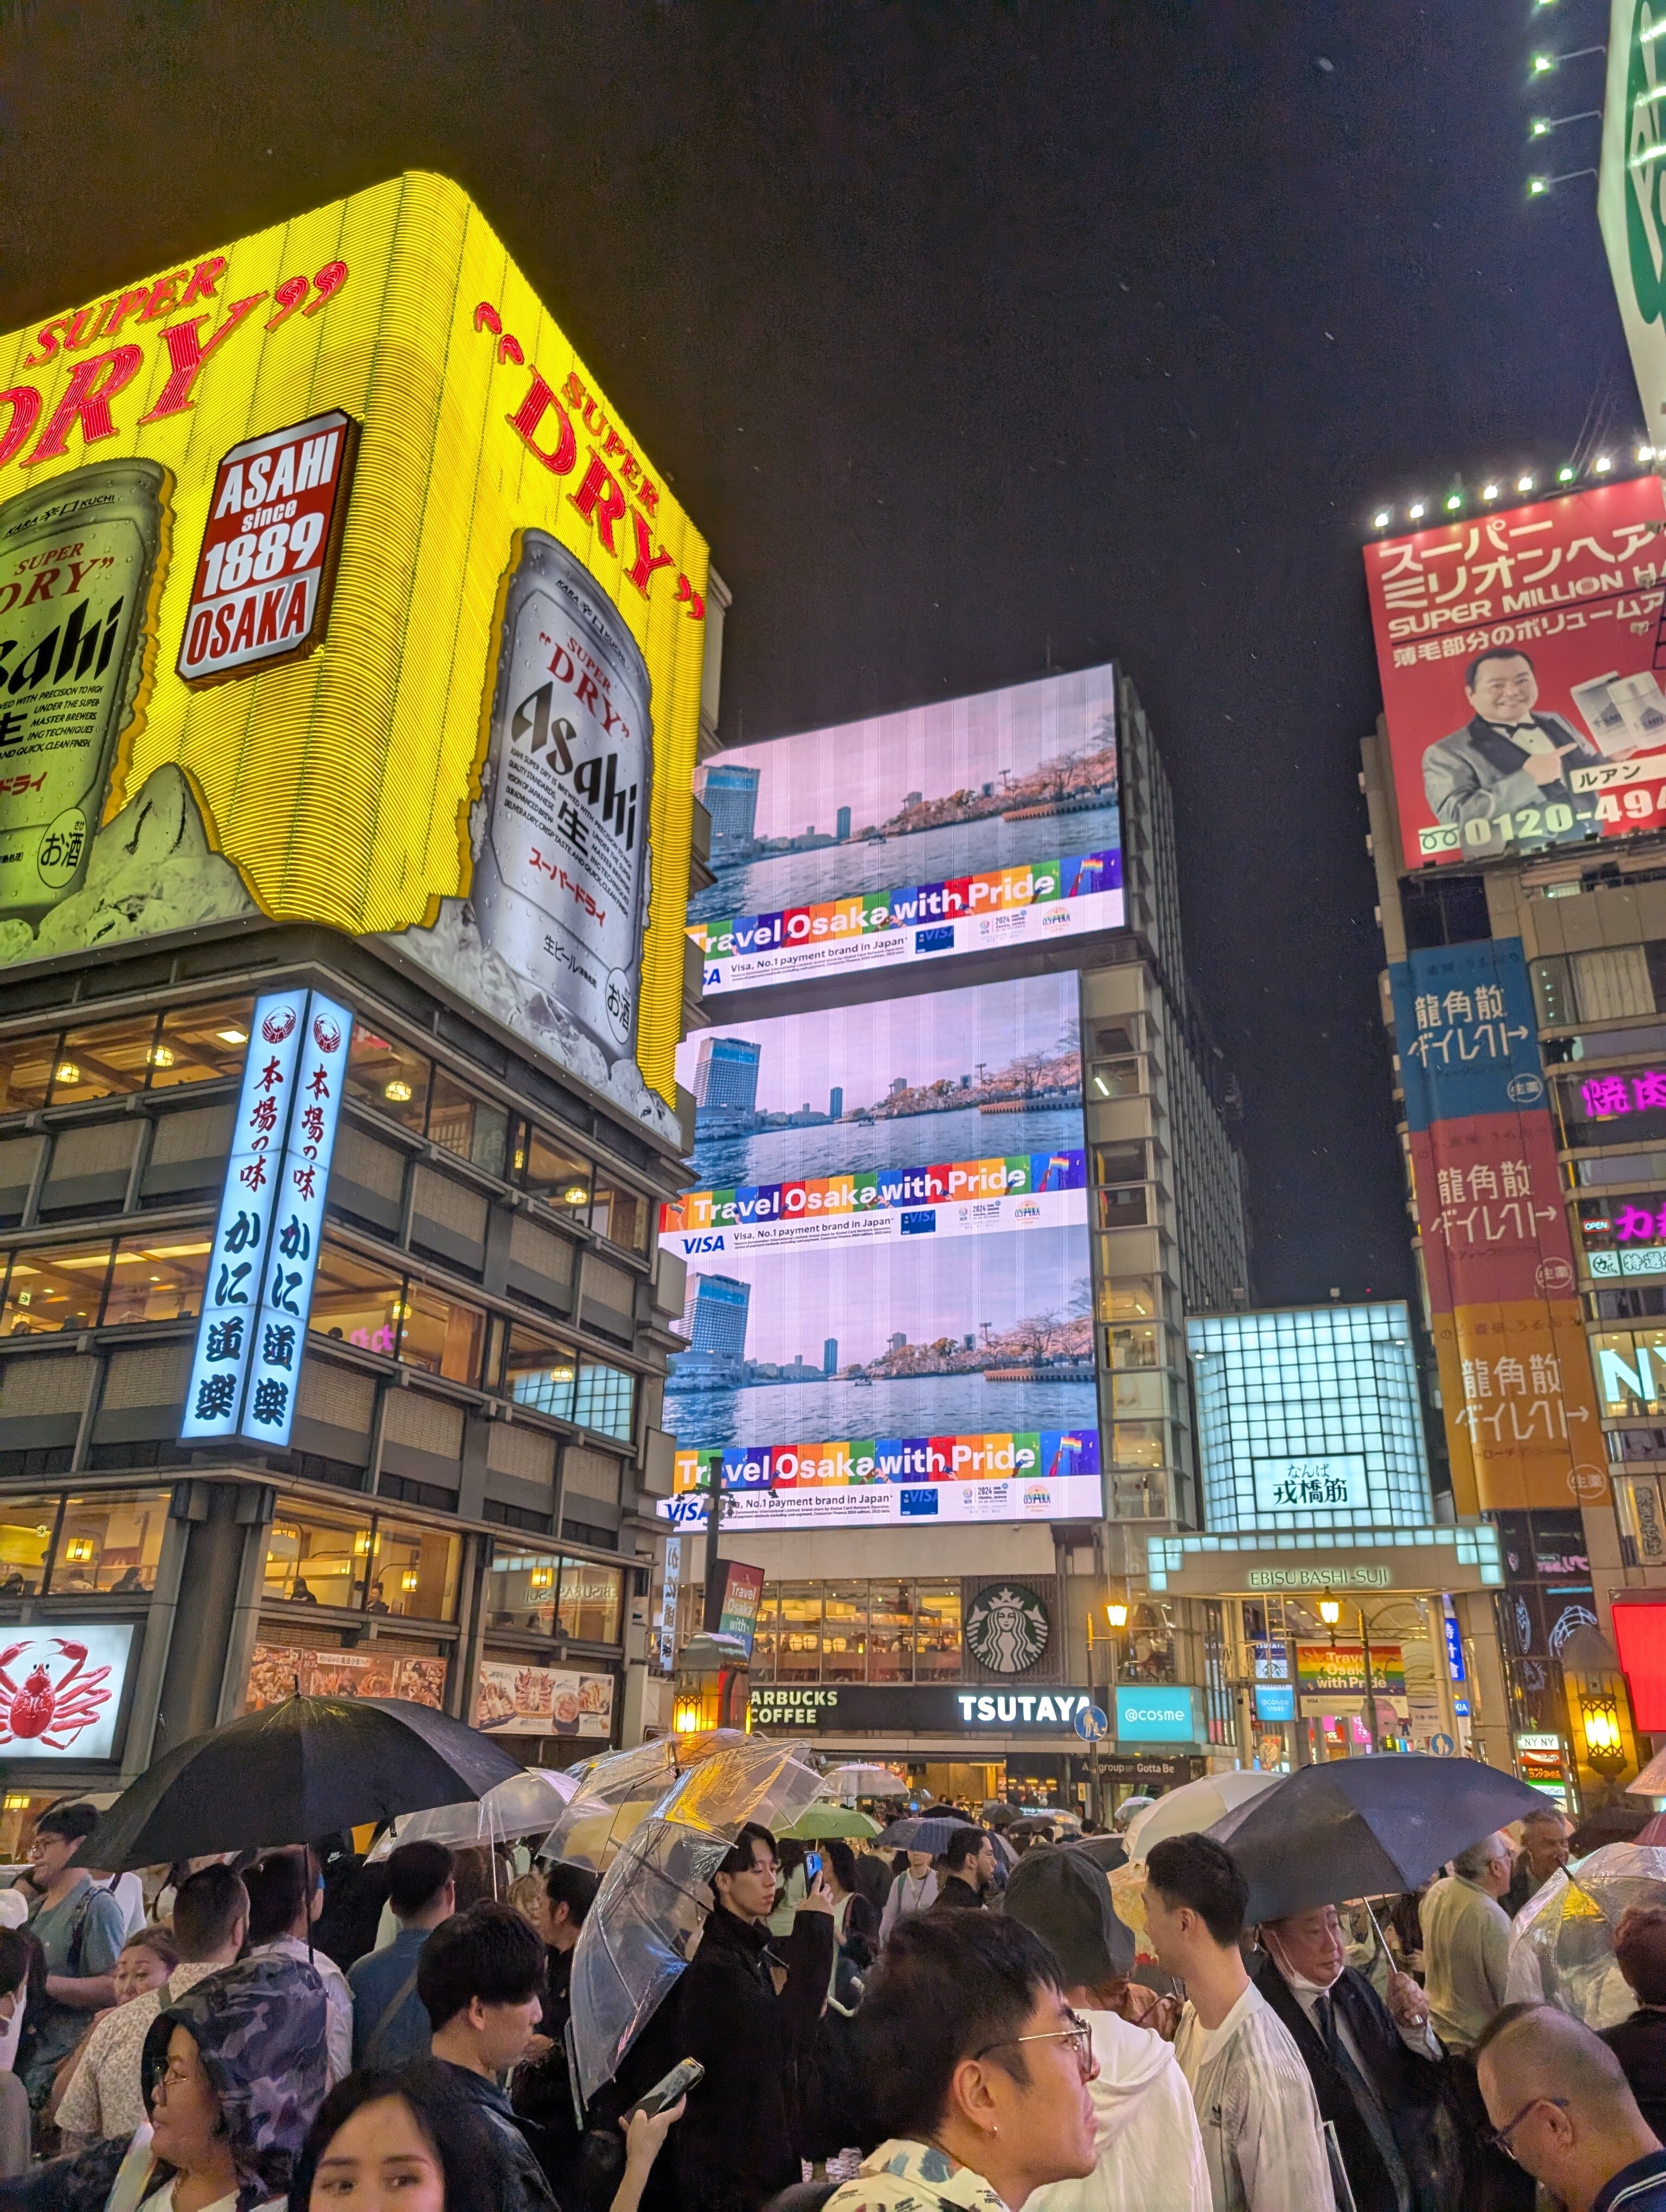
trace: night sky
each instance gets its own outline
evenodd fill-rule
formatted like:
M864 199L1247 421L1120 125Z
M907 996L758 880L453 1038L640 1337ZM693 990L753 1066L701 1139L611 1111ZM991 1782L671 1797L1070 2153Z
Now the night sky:
M748 740L1116 657L1140 690L1176 788L1190 969L1243 1090L1260 1303L1408 1291L1412 1276L1374 975L1381 963L1356 746L1379 708L1358 547L1376 505L1635 440L1638 415L1586 179L1529 205L1526 174L1594 162L1596 126L1575 125L1528 154L1525 118L1600 105L1601 61L1579 61L1526 93L1532 43L1572 49L1606 37L1601 0L1473 0L1459 9L1374 0L1118 0L1118 5L510 4L39 4L0 6L0 329L15 327L409 167L444 170L473 194L705 532L737 602L727 634L722 732Z

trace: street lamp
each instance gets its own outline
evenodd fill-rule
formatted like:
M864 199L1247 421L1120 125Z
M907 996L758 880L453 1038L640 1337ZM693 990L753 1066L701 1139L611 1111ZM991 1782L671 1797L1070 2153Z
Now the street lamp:
M1357 1605L1359 1618L1365 1686L1365 1705L1370 1752L1376 1754L1379 1747L1369 1629L1363 1602ZM1333 1650L1335 1645L1336 1627L1342 1618L1341 1602L1328 1595L1320 1601L1318 1613L1330 1632Z

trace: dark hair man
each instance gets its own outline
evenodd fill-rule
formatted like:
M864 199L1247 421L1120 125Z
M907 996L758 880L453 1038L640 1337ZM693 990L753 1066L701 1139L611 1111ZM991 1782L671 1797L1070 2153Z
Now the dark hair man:
M1148 1854L1146 1890L1147 1925L1161 1967L1185 1983L1187 1996L1176 2039L1176 2054L1189 2084L1202 2132L1215 2212L1332 2212L1334 2197L1317 2106L1306 2069L1289 2032L1249 1978L1239 1947L1249 1894L1243 1878L1227 1850L1205 1835L1188 1834L1160 1840Z
M30 1849L31 1881L42 1894L28 1923L46 1959L46 2000L24 2078L32 2106L39 2107L49 2093L56 2069L86 2031L91 2014L114 2002L113 1971L125 1937L125 1913L110 1891L94 1886L79 1856L82 1844L99 1824L95 1808L81 1802L54 1805L40 1816Z
M985 1893L995 1879L995 1858L993 1840L987 1832L970 1826L960 1828L951 1836L944 1856L944 1872L932 1910L938 1911L982 1907Z
M535 2128L516 2116L497 2078L525 2057L541 2021L545 1977L544 1944L520 1912L508 1905L483 1903L441 1923L424 1942L417 1963L417 1990L430 2019L432 2056L444 2063L453 2083L477 2107L514 2170L520 2212L560 2212L544 2177Z
M556 1861L543 1870L542 1896L533 1900L532 1923L545 1944L548 1976L541 2033L550 2045L518 2069L510 2092L515 2113L541 2130L537 2145L547 2179L563 2206L582 2202L592 2191L580 2168L585 2144L575 2118L565 2037L570 2014L573 1960L580 1934L599 1887L599 1878L581 1866Z
M1614 1957L1621 1975L1637 1998L1637 2008L1624 2021L1600 2032L1601 2039L1617 2057L1648 2128L1666 2142L1666 1905L1633 1905L1622 1916L1614 1936Z
M1499 1901L1502 1909L1511 1919L1569 1860L1572 1827L1566 1815L1556 1806L1547 1804L1542 1809L1528 1813L1521 1822L1522 1847L1514 1858L1510 1886Z
M95 2024L60 2103L57 2121L67 2147L130 2136L148 2116L143 2094L141 2060L146 2037L164 2002L173 2003L201 1981L237 1960L246 1938L250 1905L245 1884L228 1866L213 1863L187 1878L176 1892L173 1931L179 1960L162 1990L144 1993L107 2014Z
M347 1975L353 2000L353 2062L355 2068L390 2069L429 2054L430 2030L427 2013L417 1993L418 1961L431 1931L453 1913L454 1894L452 1855L445 1846L431 1841L416 1841L396 1848L388 1859L388 1904L399 1929L392 1943L358 1959Z
M1474 657L1464 669L1464 689L1471 713L1468 724L1432 744L1423 756L1423 773L1427 802L1438 821L1460 828L1472 821L1487 826L1481 842L1464 846L1471 854L1504 849L1494 839L1493 823L1524 810L1532 810L1542 827L1544 808L1557 803L1571 810L1567 827L1550 838L1584 835L1591 810L1589 799L1577 800L1566 780L1568 763L1602 761L1602 751L1559 714L1535 712L1539 690L1530 656L1515 647L1497 647Z
M749 1822L710 1879L714 1901L695 1957L677 1986L672 2015L677 2057L694 2057L706 2068L706 2077L670 2140L675 2200L681 2212L754 2212L769 2197L800 2179L798 2071L813 2041L831 1977L835 1948L832 1905L824 1879L819 1873L796 1912L792 1933L775 1947L767 1923L775 1902L779 1869L775 1838L767 1829ZM778 1993L774 1971L786 1976Z
M1289 2032L1309 2072L1323 2121L1333 2122L1358 2212L1441 2212L1443 2199L1434 2156L1433 2118L1443 2077L1441 2049L1430 2027L1427 2002L1417 1983L1402 1972L1391 1976L1387 2004L1365 1977L1347 1964L1337 1906L1329 1904L1261 1925L1260 1941L1266 1955L1255 1984Z
M1660 2212L1666 2204L1666 2151L1643 2119L1615 2054L1590 2030L1555 2008L1541 2004L1508 2004L1500 2009L1473 2046L1478 2079L1497 2145L1572 2212Z
M1038 2187L1086 2177L1094 2168L1094 2118L1090 2088L1096 2070L1090 2029L1069 2009L1060 1986L1061 1966L1046 1943L1011 1917L965 1912L915 1916L899 1922L866 1990L860 2015L876 2128L886 2139L864 2163L860 2179L844 2184L830 2200L824 2212L887 2212L936 2203L954 2167L957 2203L1021 2206ZM965 2185L971 2176L986 2185L974 2194Z
M249 1956L281 1955L312 1969L322 1979L327 2004L327 2066L329 2087L345 2077L353 2066L353 1999L345 1977L333 1960L314 1945L312 1930L323 1909L324 1887L318 1859L309 1846L299 1846L267 1854L246 1869L245 1879L250 1901Z

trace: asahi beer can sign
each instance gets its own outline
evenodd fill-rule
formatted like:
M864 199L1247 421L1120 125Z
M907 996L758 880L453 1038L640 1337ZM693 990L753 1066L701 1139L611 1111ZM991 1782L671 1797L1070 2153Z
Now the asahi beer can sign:
M471 896L483 943L585 1030L611 1060L635 1048L637 984L649 893L648 839L653 761L650 680L641 654L611 602L588 572L548 533L524 532L507 593L483 800L488 815Z

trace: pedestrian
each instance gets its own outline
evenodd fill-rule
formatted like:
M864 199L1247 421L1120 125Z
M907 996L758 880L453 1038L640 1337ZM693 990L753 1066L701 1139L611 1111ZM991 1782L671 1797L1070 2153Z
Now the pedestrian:
M353 2000L346 1978L334 1961L315 1946L312 1931L323 1907L324 1888L317 1859L309 1846L301 1846L267 1854L246 1870L244 1880L250 1900L249 1948L251 1955L280 1954L312 1966L322 1979L328 2003L327 2053L330 2086L344 2077L353 2066Z
M69 2149L78 2149L104 2140L129 2136L146 2117L142 2080L142 2056L149 2030L165 2004L182 1999L199 1983L236 1961L246 1936L250 1905L244 1883L228 1866L212 1863L183 1881L174 1899L173 1937L177 1959L162 1989L143 1994L98 2021L58 2107L58 2125Z
M1626 2019L1598 2033L1619 2060L1647 2125L1666 2142L1666 1906L1638 1904L1623 1913L1614 1936L1614 1957L1620 1973L1637 1999L1637 2008Z
M391 2069L428 2054L430 2026L416 1988L418 1960L432 1930L452 1916L455 1905L452 1854L442 1844L419 1840L398 1847L388 1857L388 1900L400 1930L390 1946L362 1955L350 1969L347 1979L352 2002L352 2063L356 2068Z
M821 1873L811 1883L788 1939L773 1942L767 1922L776 1897L778 1863L775 1838L766 1828L748 1822L709 1879L714 1901L696 1952L676 1987L672 2015L677 2055L694 2057L706 2075L672 2142L670 2165L678 2212L749 2212L800 2176L800 2069L812 2048L829 1986L836 1948L831 1899Z
M474 2104L510 2171L507 2212L560 2212L556 2199L544 2178L534 2124L515 2114L499 2078L525 2058L541 2021L546 1979L545 1946L521 1915L508 1905L486 1901L439 1924L423 1948L417 1966L417 1991L430 2019L432 2056L446 2066L454 2087Z
M1096 2164L1090 2177L1051 2184L1037 2193L1026 2212L1211 2212L1210 2181L1190 2090L1170 2044L1146 2027L1133 2025L1117 2011L1134 1957L1134 1937L1115 1912L1104 1875L1085 1856L1066 1850L1031 1849L1006 1884L1006 1917L1029 1928L1050 1945L1061 1964L1065 2002L1091 2028L1097 2075L1089 2086L1095 2121Z
M139 1996L161 1989L177 1963L177 1949L170 1931L158 1928L143 1928L125 1942L114 1969L114 2004L112 2009L96 2015L82 2040L60 2065L43 2109L46 2118L56 2125L64 2097L85 2059L93 2036L106 2020Z
M96 1827L99 1815L90 1804L54 1805L40 1817L30 1850L30 1878L40 1898L28 1923L44 1954L46 1969L46 1997L24 2078L32 2106L39 2111L50 2092L58 2068L88 2028L92 2014L114 2002L113 1971L125 1937L125 1913L109 1890L98 1888L76 1858L83 1840Z
M1189 1833L1160 1840L1147 1855L1145 1893L1147 1928L1161 1967L1184 1983L1187 1995L1176 2038L1176 2054L1192 2090L1208 2164L1213 2212L1332 2212L1333 2191L1318 2108L1309 2075L1290 2033L1249 1978L1240 1948L1249 1893L1243 1875L1227 1850L1206 1835Z
M573 1956L584 1923L599 1887L599 1877L576 1865L556 1861L539 1873L534 1927L545 1945L546 1981L540 2037L548 2045L517 2069L511 2090L516 2116L533 2123L541 2133L534 2138L544 2173L556 2197L570 2209L582 2197L583 2185L579 2178L584 2135L576 2116L565 2037L570 2014Z
M1494 1832L1454 1856L1451 1875L1432 1884L1425 1895L1420 1914L1425 1958L1425 1983L1434 2030L1448 2052L1469 2051L1505 1999L1511 1922L1499 1901L1510 1887L1512 1858L1505 1837Z
M1340 1914L1333 1904L1263 1923L1259 1933L1265 1956L1256 1984L1292 2037L1311 2080L1322 2121L1332 2123L1358 2212L1440 2212L1444 2193L1437 2153L1436 2118L1443 2079L1443 2053L1430 2026L1428 2002L1420 1987L1404 1972L1391 1972L1386 2002L1366 1975L1347 1962Z
M1548 1881L1568 1863L1572 1826L1559 1808L1547 1804L1542 1810L1529 1811L1521 1821L1522 1846L1512 1861L1510 1883L1500 1901L1502 1910L1511 1920Z
M877 1929L889 1899L894 1876L887 1856L864 1842L855 1852L856 1886L873 1908Z
M905 1853L905 1863L896 1875L881 1917L881 1942L887 1941L893 1928L902 1915L928 1911L937 1897L939 1882L932 1852L910 1849Z
M828 1889L833 1905L836 1939L842 1951L863 1970L871 1965L879 1943L880 1913L861 1891L857 1856L848 1842L836 1837L824 1845Z
M862 2163L860 2179L842 2184L827 2202L827 2212L1006 2212L1049 2184L1083 2179L1095 2170L1095 2116L1090 2092L1095 2065L1090 2027L1065 2002L1059 1960L1037 1935L1010 1917L966 1912L909 1917L897 1926L869 1983L858 2018L872 2089L873 2128L885 2138Z
M950 1838L944 1855L943 1872L932 1910L979 1909L984 1905L986 1889L994 1881L995 1864L993 1841L984 1831L968 1826L956 1831Z
M1666 2206L1666 2152L1640 2112L1615 2053L1594 2032L1549 2004L1512 2004L1501 2008L1474 2046L1480 2088L1498 2145L1570 2212L1662 2212Z
M26 2053L27 2014L32 1998L37 2005L44 1995L44 1962L38 1943L23 1929L0 1929L0 2026L9 2031L14 2020L19 2022L19 2049ZM21 2070L0 2070L0 2181L14 2179L27 2171L31 2147L31 2115Z

